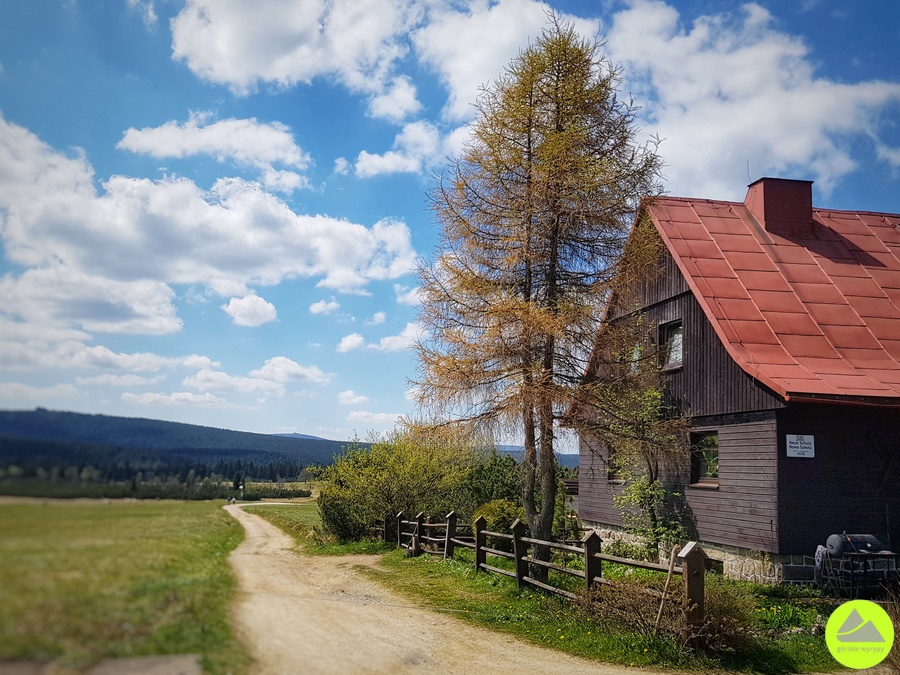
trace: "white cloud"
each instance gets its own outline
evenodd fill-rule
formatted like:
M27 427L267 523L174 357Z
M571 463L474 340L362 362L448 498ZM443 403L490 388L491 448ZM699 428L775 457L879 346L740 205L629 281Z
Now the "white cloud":
M345 336L340 342L337 348L337 352L347 352L362 349L371 351L394 352L409 349L422 336L422 328L416 323L407 323L403 330L400 334L381 338L378 342L368 343L361 334L355 333Z
M386 316L387 316L385 312L377 312L372 315L372 317L364 322L366 326L371 326L383 324L386 320Z
M133 387L146 386L158 383L164 379L165 375L159 375L152 377L147 377L131 374L103 374L101 375L75 378L75 383L80 386L90 386Z
M279 165L302 171L309 167L309 156L296 145L289 127L278 122L261 123L254 119L227 119L209 123L211 113L193 113L187 123L179 124L173 120L161 126L127 130L116 147L134 152L147 154L160 159L210 155L220 162L232 162L239 166L260 170L263 184L269 189L285 192L307 186L307 179L295 172L275 168Z
M335 312L340 308L340 304L332 296L331 300L320 300L310 305L309 308L310 313L315 314L331 314Z
M410 287L399 284L394 284L394 290L398 304L413 306L417 306L421 304L420 289L419 287Z
M474 113L472 105L481 87L490 84L503 70L529 40L538 36L547 26L547 5L533 0L499 0L495 2L473 2L468 4L467 11L458 11L453 3L436 5L429 22L413 33L413 42L420 59L438 72L450 94L444 113L450 119L459 121L471 119ZM572 21L582 34L592 37L598 32L599 21L572 17L560 12L560 17L565 21Z
M366 151L360 152L355 165L355 174L359 177L366 178L381 174L404 173L420 173L423 169L444 160L445 156L439 132L433 124L422 121L406 124L394 141L394 149L383 154L373 154Z
M398 123L409 116L420 111L422 107L416 96L416 88L409 78L405 76L393 78L389 89L385 93L373 98L370 107L373 116L386 119Z
M378 351L393 352L408 349L421 337L422 331L417 323L407 323L401 334L382 338L378 343L368 345L367 349Z
M205 369L185 378L181 385L189 388L207 392L222 392L242 394L254 394L263 400L272 396L280 397L284 395L286 389L282 383L258 377L251 377L235 376L219 371Z
M365 339L360 333L354 333L343 337L337 347L337 351L343 353L363 348L365 344Z
M348 422L359 422L381 426L387 425L392 426L405 416L400 413L377 413L365 411L353 411L348 414L347 419Z
M644 103L645 131L665 138L661 150L667 161L667 189L674 194L715 198L742 199L749 161L751 176L774 175L816 179L818 188L827 193L839 179L857 166L851 151L852 140L871 136L882 159L890 161L893 150L878 141L878 129L890 106L900 102L900 84L874 81L848 84L818 77L803 40L777 30L767 9L750 2L734 13L700 17L689 27L684 27L677 9L659 0L634 0L629 8L616 14L608 44L610 56L626 73L628 92Z
M274 308L260 298L251 298L250 285L276 285L285 279L317 277L320 286L342 292L364 293L369 281L400 278L414 268L415 258L407 225L387 218L369 227L339 219L295 214L285 203L256 184L233 178L219 180L207 193L187 179L149 180L112 175L98 195L92 169L83 156L68 157L49 147L28 130L0 119L0 234L7 260L27 270L1 277L0 314L59 328L75 326L92 331L158 334L176 332L182 327L173 305L173 284L206 286L224 297L244 298L232 306L233 315L249 322L274 319Z
M251 376L270 380L276 382L285 383L293 381L299 381L319 383L325 383L331 379L331 375L324 372L316 366L303 366L284 356L278 356L266 360L265 364L259 369L250 372Z
M337 396L338 403L344 405L361 405L366 403L370 400L362 395L357 394L351 390L347 390L339 393Z
M406 55L405 33L421 19L424 6L411 0L260 0L253 4L237 2L224 3L211 0L188 0L172 24L174 58L184 60L193 72L206 80L230 86L235 93L246 94L265 81L285 88L320 76L333 76L351 90L379 96L392 85L391 71L396 61Z
M223 409L235 407L230 403L210 393L198 394L190 392L176 392L169 394L150 392L139 394L127 392L122 394L121 400L128 403L146 406L160 406L164 407L175 406L190 406L204 408Z
M139 12L145 25L149 27L156 25L158 19L156 14L153 0L126 0L129 7Z
M334 172L339 175L349 175L352 169L352 165L345 157L340 157L335 160L334 165Z
M276 320L277 314L275 306L257 295L249 295L242 298L231 298L229 302L221 307L232 319L235 325L254 327Z

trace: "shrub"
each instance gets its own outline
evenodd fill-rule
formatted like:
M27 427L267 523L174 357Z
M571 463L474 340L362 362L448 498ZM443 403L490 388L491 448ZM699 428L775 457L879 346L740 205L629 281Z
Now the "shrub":
M511 501L504 499L497 499L482 505L474 513L473 520L483 516L485 520L485 528L490 531L504 533L510 533L512 526L516 519L524 521L524 510ZM512 551L512 541L498 539L489 544L493 548L505 551Z
M372 525L388 515L394 515L401 511L411 515L421 511L431 514L446 514L466 501L466 483L472 464L472 451L443 439L436 440L409 431L393 433L372 443L371 448L352 447L322 472L318 504L324 530L342 541L357 540L367 537Z

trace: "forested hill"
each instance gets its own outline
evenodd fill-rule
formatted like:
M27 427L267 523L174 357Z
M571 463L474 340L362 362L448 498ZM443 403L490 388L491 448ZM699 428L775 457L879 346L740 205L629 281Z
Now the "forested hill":
M37 409L33 411L0 411L0 467L15 465L30 473L41 467L94 467L112 478L129 478L136 471L162 473L182 473L193 469L197 475L217 474L229 477L238 473L269 479L293 477L305 466L330 464L335 454L341 453L347 443L316 438L258 434L140 418L128 418Z

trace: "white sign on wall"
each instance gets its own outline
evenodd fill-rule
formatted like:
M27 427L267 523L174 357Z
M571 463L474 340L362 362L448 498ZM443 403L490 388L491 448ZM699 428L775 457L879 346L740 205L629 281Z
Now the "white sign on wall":
M815 458L814 435L809 435L787 434L786 437L787 457Z

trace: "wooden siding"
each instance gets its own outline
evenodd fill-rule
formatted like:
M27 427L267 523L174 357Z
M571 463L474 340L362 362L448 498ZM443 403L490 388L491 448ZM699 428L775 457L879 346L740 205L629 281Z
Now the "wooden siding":
M712 543L778 553L779 539L776 423L774 412L748 422L735 424L733 419L706 418L703 428L717 431L719 435L719 483L717 489L689 486L690 467L687 456L666 471L662 481L684 496L680 507L685 514L684 524L690 538ZM606 480L605 449L583 437L580 448L580 480L579 515L583 520L619 527L623 519L612 501L620 487L617 483ZM716 421L728 423L716 426Z
M783 553L812 555L819 544L824 545L829 535L843 532L875 534L882 537L889 536L895 551L900 547L900 410L819 404L793 405L778 413L780 520L780 549ZM815 458L787 458L786 434L813 435L815 440Z

